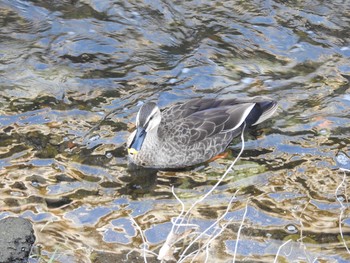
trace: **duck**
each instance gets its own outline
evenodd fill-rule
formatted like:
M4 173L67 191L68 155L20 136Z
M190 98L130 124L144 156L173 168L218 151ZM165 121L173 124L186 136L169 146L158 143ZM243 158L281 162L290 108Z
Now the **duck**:
M232 98L228 99L212 98L198 98L176 103L166 108L161 111L155 102L147 102L142 105L139 110L136 117L136 129L132 132L127 141L127 147L129 163L147 168L164 169L171 169L184 168L203 163L224 152L234 138L241 134L243 126L248 128L259 124L272 116L276 110L278 105L276 101L270 98L263 96L257 96L248 98Z

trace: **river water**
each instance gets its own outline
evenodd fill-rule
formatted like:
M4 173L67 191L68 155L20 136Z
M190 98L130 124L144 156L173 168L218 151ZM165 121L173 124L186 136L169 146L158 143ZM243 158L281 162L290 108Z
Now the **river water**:
M270 96L279 102L279 108L270 120L245 134L245 149L242 156L218 188L192 211L191 223L198 225L195 231L202 232L224 213L232 196L236 196L218 227L225 228L209 246L208 262L248 261L252 262L350 262L350 210L348 202L350 179L349 175L350 163L350 2L346 0L326 1L319 0L293 1L268 0L228 1L194 1L32 0L0 0L0 219L12 215L27 218L34 223L37 239L30 262L143 262L141 229L151 251L158 253L171 228L171 220L181 212L181 206L172 193L172 187L187 208L210 190L236 157L242 144L238 138L232 142L229 157L182 171L147 171L130 169L127 164L125 142L134 125L136 113L142 103L155 100L162 107L190 98L207 97L229 98L262 95ZM175 251L174 256L177 260L189 241L183 240L174 245L181 251ZM204 262L205 252L200 252L194 262ZM158 262L155 255L147 254L149 262Z

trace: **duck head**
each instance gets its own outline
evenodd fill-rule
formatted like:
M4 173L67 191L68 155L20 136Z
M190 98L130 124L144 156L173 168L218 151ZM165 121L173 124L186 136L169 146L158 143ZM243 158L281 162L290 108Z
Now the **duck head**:
M131 155L136 155L141 149L144 141L148 133L156 131L161 121L161 114L159 109L157 105L153 102L149 102L142 105L137 115L136 120L136 131L133 132L131 136L131 142L128 147L128 153Z

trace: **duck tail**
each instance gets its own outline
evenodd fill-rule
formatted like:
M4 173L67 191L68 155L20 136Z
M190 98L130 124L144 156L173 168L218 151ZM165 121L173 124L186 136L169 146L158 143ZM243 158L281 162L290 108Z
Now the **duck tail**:
M255 101L255 105L245 120L248 126L253 126L258 124L264 121L272 116L276 110L278 105L276 101L269 99L265 99L267 100L261 100Z

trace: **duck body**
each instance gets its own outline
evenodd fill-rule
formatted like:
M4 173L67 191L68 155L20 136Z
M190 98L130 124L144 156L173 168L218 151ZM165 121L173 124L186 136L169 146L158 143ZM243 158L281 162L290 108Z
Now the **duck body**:
M241 133L244 124L248 127L256 125L267 119L273 114L277 107L277 102L266 97L254 97L244 99L240 98L232 99L224 99L206 98L190 100L184 103L178 103L167 108L161 112L155 103L149 102L141 106L136 118L136 125L137 129L130 136L128 142L128 155L130 162L140 166L162 169L177 168L182 168L195 165L206 161L214 157L224 151L233 139Z

